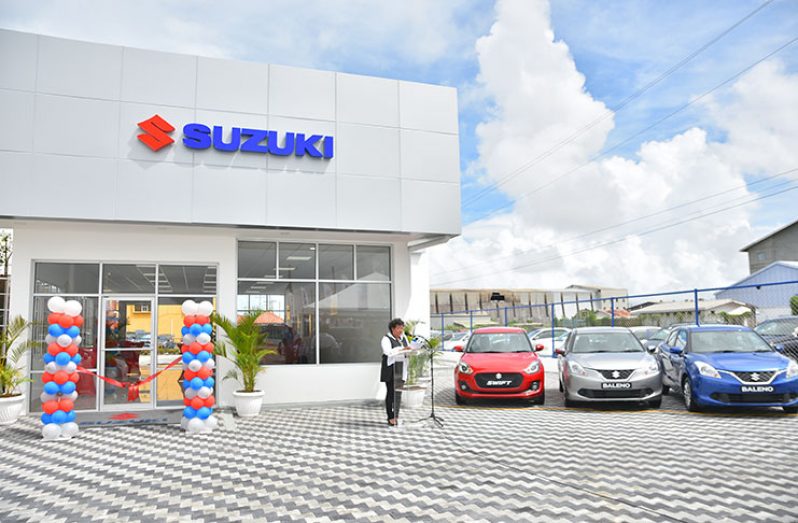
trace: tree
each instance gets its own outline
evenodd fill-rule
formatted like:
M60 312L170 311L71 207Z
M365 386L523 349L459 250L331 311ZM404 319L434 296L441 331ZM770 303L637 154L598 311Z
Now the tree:
M1 277L10 274L8 269L12 253L12 241L11 234L7 232L2 232L0 235L0 266L2 269Z
M798 295L797 295L790 297L790 306L792 315L794 315L798 316Z

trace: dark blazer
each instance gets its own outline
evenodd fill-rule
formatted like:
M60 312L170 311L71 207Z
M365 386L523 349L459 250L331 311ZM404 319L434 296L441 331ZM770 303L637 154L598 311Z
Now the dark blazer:
M381 374L380 378L381 382L388 382L393 381L394 377L394 372L393 365L389 366L387 363L387 356L382 353ZM401 342L386 334L385 336L389 339L392 349L400 346L407 346L407 342L405 336L402 337Z

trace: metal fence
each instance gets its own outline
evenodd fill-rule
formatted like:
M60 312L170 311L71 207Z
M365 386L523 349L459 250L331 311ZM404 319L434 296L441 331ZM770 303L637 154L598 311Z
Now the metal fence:
M798 305L798 280L792 280L738 286L707 288L588 299L561 300L557 302L508 306L498 302L491 308L444 312L431 315L432 329L437 330L444 347L451 348L453 342L446 343L453 332L470 332L479 327L501 325L522 327L529 331L536 331L532 341L540 340L543 355L553 355L553 349L559 347L570 329L588 326L622 326L632 328L638 336L647 338L659 328L682 324L700 325L711 324L743 325L772 333L764 336L772 345L783 345L786 354L798 360Z

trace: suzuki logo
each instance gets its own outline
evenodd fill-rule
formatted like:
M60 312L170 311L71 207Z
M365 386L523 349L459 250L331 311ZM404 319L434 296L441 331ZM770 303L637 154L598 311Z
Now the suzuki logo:
M497 373L495 377L497 378L495 379L500 379L502 378L502 374L501 373Z
M144 131L144 134L140 134L136 137L151 149L157 151L175 141L167 135L176 129L157 114L147 120L137 123L138 127Z
M620 375L619 371L616 370L612 372L612 377L616 379L617 379L621 376Z
M752 373L751 376L750 375L752 381L757 381L760 379L760 375L759 374L755 372L756 373Z

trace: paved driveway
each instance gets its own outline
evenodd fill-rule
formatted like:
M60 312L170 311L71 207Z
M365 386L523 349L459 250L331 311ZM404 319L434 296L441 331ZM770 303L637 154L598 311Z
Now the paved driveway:
M771 412L688 414L678 398L667 398L659 412L632 407L565 410L556 387L556 375L549 374L546 406L523 407L513 403L491 402L461 408L454 405L450 368L436 369L436 412L445 420L443 430L423 421L429 409L406 412L406 425L395 430L387 427L381 405L271 410L252 420L225 423L213 434L188 437L173 426L88 429L69 443L46 443L39 439L37 423L30 419L0 430L0 522L20 521L231 521L350 520L373 521L798 521L798 417Z

